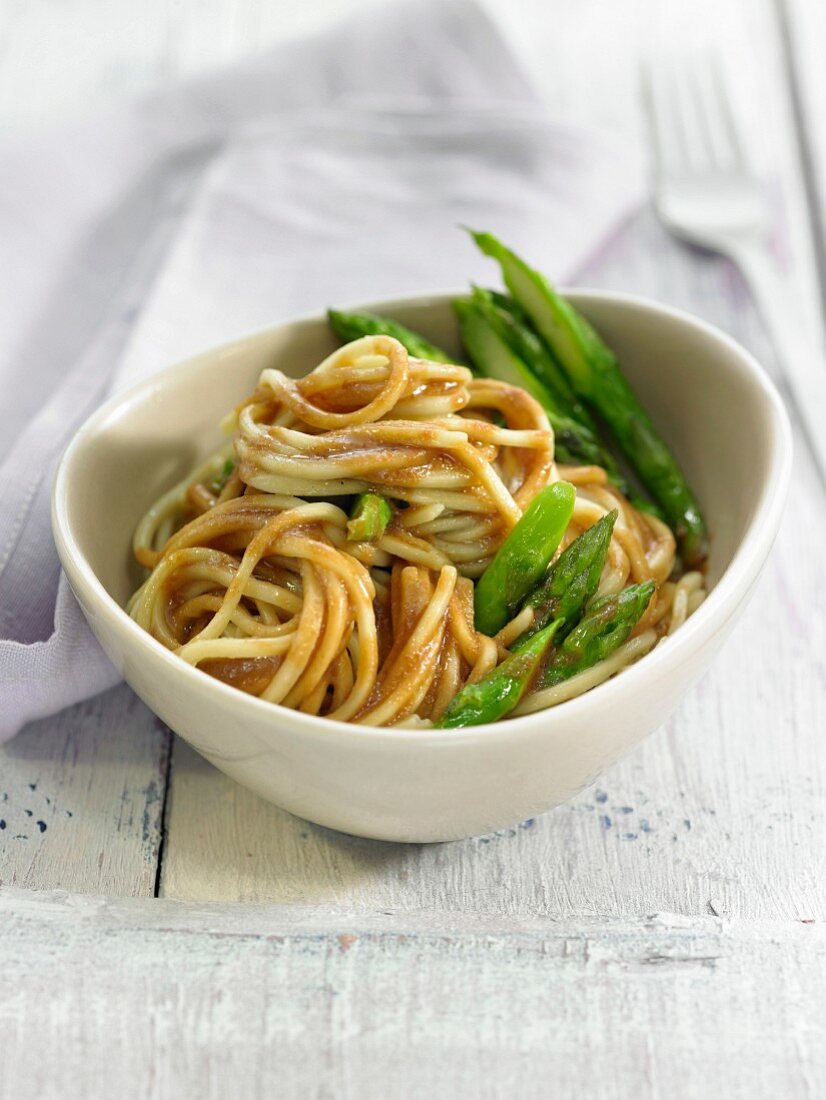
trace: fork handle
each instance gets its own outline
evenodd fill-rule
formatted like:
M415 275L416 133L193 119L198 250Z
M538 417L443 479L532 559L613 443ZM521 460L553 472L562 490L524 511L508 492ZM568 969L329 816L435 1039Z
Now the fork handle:
M826 354L814 335L805 329L801 320L801 309L765 247L757 241L740 241L732 249L732 254L746 280L773 344L783 375L794 397L797 411L806 428L808 437L822 476L826 481Z

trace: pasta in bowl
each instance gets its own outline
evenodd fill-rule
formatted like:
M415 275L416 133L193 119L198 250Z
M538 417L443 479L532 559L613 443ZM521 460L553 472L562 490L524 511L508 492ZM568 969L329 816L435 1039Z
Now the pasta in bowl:
M534 523L539 540L560 512L565 525L550 542L538 572L598 522L612 519L593 596L647 596L638 617L612 632L615 645L601 659L563 678L538 668L514 710L525 714L581 693L644 654L682 623L704 596L702 573L693 571L670 580L677 564L675 538L664 521L631 505L601 467L555 464L554 436L542 406L526 390L498 379L475 377L466 366L413 358L397 338L370 334L345 345L298 381L271 367L263 369L255 390L227 420L235 439L152 505L135 530L136 561L153 570L128 605L133 619L186 662L250 694L310 714L373 725L440 723L465 686L478 684L510 659L512 642L537 632L537 599L515 607L502 626L476 622L473 582L488 573L530 505L552 486L558 487ZM497 562L503 588L512 573L523 572L536 543ZM386 509L385 522L372 531L355 530L369 507ZM551 667L556 650L549 644L542 655Z
M160 717L222 771L290 812L342 831L389 840L434 841L485 833L542 812L570 798L664 721L711 660L752 590L779 524L790 459L789 428L780 400L753 359L725 335L685 314L630 296L570 290L565 296L610 344L700 499L712 537L706 567L684 560L685 531L667 536L672 524L637 506L614 481L573 458L576 441L556 424L550 457L542 417L554 415L520 397L518 408L470 404L489 389L480 371L468 372L453 295L439 294L377 303L369 308L422 334L445 354L448 379L421 346L396 357L416 395L437 402L411 418L400 393L378 418L328 426L301 421L284 393L333 414L363 413L392 373L388 343L342 351L354 332L334 337L324 314L275 326L181 363L105 404L75 436L61 462L53 495L53 524L61 561L91 627L126 680ZM460 510L447 500L408 500L402 470L387 454L387 440L376 446L370 479L363 468L345 493L310 497L294 477L323 461L327 481L347 481L335 464L345 436L395 419L417 424L411 448L427 472L429 431L463 435L508 492L476 488ZM253 665L233 681L226 651L188 661L180 655L186 644L267 642L274 650L242 658L282 666L279 638L305 629L310 658L295 661L279 704L263 696L275 677ZM541 693L535 678L548 655L581 656L596 639L598 653L586 673L611 678L559 705L526 713ZM539 545L527 596L509 587L495 563L509 545L519 553L540 541L527 522L538 497L542 531L548 516L562 528L558 545ZM552 618L531 635L527 616L554 614L565 577L580 578L578 618L557 645L534 644L543 654L524 683L535 649L513 654L522 642L554 630ZM624 589L653 584L657 591L607 659L591 611L607 620ZM242 577L226 601L247 552L268 522L281 552L265 554L254 592ZM375 378L364 389L333 401L336 364L356 354ZM441 458L427 492L451 494L462 477L482 487L481 475ZM517 701L501 720L489 721L484 686L499 672L498 695ZM186 567L159 598L147 585L175 552ZM475 690L470 723L445 721L449 702ZM440 654L432 677L401 652L422 654L426 641ZM557 587L526 611L538 571ZM437 423L453 417L480 423L485 439ZM388 625L404 606L411 614L396 620L405 643L393 655ZM209 558L212 577L192 576L191 550ZM375 655L361 668L361 621ZM301 384L332 356L331 378ZM571 550L590 532L594 544L577 554L571 570ZM549 689L584 689L574 674ZM222 610L226 626L196 637ZM229 436L216 427L232 408ZM284 509L271 496L305 502ZM293 527L295 508L314 509ZM669 569L678 555L684 563L681 576ZM478 630L478 611L495 618ZM491 598L476 608L480 585ZM590 594L602 548L606 558ZM349 702L351 716L332 715ZM423 542L421 561L408 556ZM315 574L305 591L301 573ZM322 643L334 657L319 659Z

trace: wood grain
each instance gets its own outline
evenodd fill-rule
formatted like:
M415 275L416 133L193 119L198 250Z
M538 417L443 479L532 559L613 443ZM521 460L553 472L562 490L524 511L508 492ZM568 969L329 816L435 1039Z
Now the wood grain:
M826 1067L826 934L817 926L728 922L707 918L689 924L667 914L636 921L479 920L453 914L383 914L299 907L189 906L166 902L115 902L53 894L26 897L4 891L0 893L0 1074L6 1095L22 1100L63 1096L108 1097L116 1080L119 1097L190 1096L219 1100L227 1096L382 1100L388 1097L577 1098L594 1088L604 1100L709 1096L709 1089L728 1100L817 1097Z
M0 750L0 884L40 889L54 888L152 897L155 888L170 734L126 686L122 686L66 711L56 718L34 723Z

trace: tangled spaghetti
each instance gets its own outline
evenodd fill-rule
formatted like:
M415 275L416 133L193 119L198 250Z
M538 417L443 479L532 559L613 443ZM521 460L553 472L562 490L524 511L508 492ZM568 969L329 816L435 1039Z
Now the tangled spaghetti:
M541 406L521 388L473 376L465 367L412 358L395 338L364 337L341 348L298 382L273 369L264 370L255 391L232 414L233 441L153 504L134 532L134 557L151 572L129 603L129 612L140 625L185 661L249 694L314 715L379 726L436 721L462 686L479 680L508 655L508 645L531 625L532 610L526 607L492 639L474 628L473 585L539 489L560 478L576 486L576 504L562 547L614 508L619 513L598 591L616 593L632 582L655 580L657 592L630 638L611 658L555 687L527 696L517 714L548 706L586 690L636 659L683 622L703 598L703 578L694 572L674 580L675 544L670 528L652 515L638 511L610 484L602 467L555 465L552 434ZM394 502L393 519L373 542L348 539L347 497L372 489Z

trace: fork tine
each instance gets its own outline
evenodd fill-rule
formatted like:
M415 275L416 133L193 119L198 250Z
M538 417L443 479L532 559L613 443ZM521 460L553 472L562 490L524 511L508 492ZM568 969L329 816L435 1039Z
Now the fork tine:
M679 173L687 168L686 148L682 139L682 129L673 88L662 67L650 61L643 71L643 95L648 117L658 174L662 176Z
M709 55L706 64L710 84L714 97L723 141L735 168L742 169L746 168L746 158L739 130L725 83L719 58Z
M737 122L726 86L719 56L709 53L688 59L672 57L667 63L650 61L643 69L643 89L659 176L690 171L746 170L748 166Z
M662 174L666 167L666 155L664 137L662 130L662 117L654 90L654 76L652 63L644 63L641 69L641 96L654 155L656 172Z
M698 170L714 168L719 160L715 135L716 113L708 97L706 83L703 78L703 65L695 59L688 59L680 68L679 86L685 127L688 135L691 165Z

